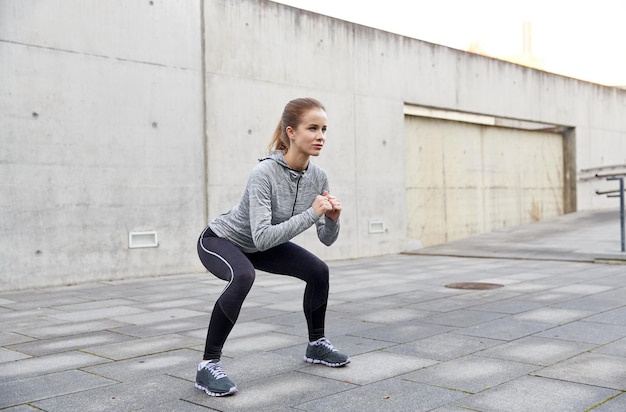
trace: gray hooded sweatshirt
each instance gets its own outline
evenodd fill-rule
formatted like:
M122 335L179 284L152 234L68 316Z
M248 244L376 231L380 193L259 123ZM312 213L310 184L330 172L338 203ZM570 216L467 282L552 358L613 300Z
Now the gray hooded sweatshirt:
M246 253L252 253L266 250L286 242L315 224L318 237L323 244L329 246L337 239L340 226L339 222L325 217L318 217L312 206L314 199L329 189L327 177L324 171L310 162L305 172L289 169L282 152L274 152L259 160L259 164L253 169L241 200L228 212L210 222L209 227L218 236L228 239Z

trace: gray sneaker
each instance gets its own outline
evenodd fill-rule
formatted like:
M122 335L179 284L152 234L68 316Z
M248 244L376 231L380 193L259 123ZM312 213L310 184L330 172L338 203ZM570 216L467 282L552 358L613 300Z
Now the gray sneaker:
M221 361L217 360L212 360L203 367L199 363L196 378L195 387L206 392L208 395L217 397L231 395L237 392L237 389L235 385L226 375L222 367Z
M308 344L304 358L306 362L317 364L321 364L332 367L338 367L343 366L351 362L351 359L346 355L340 352L325 338L321 338L313 344Z

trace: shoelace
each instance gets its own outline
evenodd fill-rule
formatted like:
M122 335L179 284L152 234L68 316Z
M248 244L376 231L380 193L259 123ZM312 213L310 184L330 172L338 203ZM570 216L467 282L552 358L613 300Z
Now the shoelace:
M227 376L222 367L220 362L216 363L210 363L205 366L206 369L213 375L216 380L223 378Z
M328 339L324 338L322 338L319 342L319 344L324 346L333 352L337 351L337 349L332 345Z

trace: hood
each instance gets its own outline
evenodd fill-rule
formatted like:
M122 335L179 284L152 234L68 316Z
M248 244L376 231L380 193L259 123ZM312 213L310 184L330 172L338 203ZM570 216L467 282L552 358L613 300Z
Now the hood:
M284 153L281 151L275 151L270 153L266 157L259 158L259 162L263 161L270 160L274 161L283 167L289 174L292 180L297 179L304 176L308 168L303 171L296 170L289 167L284 158ZM311 164L309 161L309 166Z
M259 162L267 160L273 160L284 167L291 170L291 169L287 164L284 158L284 153L280 151L275 151L270 153L264 157L257 159L260 161Z

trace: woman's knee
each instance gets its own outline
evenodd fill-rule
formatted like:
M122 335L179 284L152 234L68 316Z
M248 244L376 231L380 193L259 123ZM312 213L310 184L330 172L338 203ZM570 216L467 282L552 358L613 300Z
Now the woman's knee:
M251 270L238 271L233 274L233 278L232 283L236 284L239 287L245 287L250 290L255 280L256 274L254 269Z
M325 284L327 285L329 282L329 268L327 264L320 259L316 264L311 266L312 275L311 277L316 283Z

